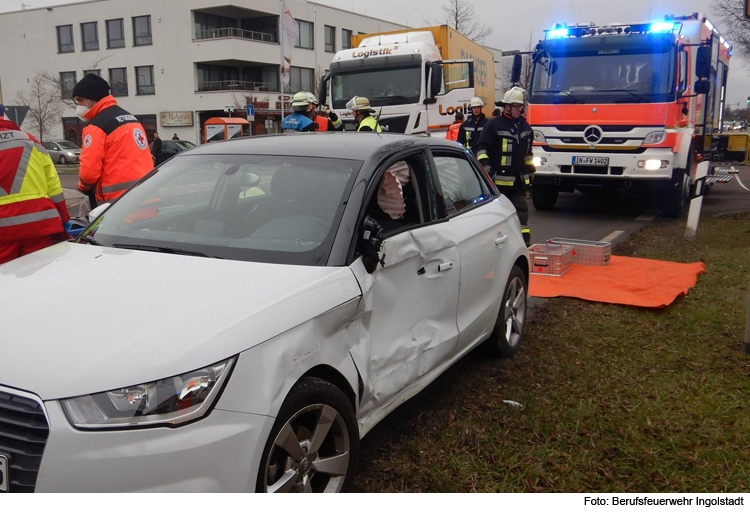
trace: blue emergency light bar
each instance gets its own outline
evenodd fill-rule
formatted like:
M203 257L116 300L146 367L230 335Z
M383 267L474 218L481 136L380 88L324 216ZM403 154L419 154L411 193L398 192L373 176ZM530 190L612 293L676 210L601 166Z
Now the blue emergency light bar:
M657 22L650 25L649 32L668 32L674 30L677 24L670 22Z
M564 28L558 28L550 30L547 33L548 38L563 38L569 35L569 29L562 27Z

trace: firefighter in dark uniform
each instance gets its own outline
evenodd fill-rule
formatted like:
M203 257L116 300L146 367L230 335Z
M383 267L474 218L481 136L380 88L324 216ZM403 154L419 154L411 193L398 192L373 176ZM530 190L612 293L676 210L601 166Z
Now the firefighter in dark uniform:
M528 206L526 200L526 192L530 185L530 174L534 173L532 146L533 142L533 131L525 118L521 116L526 104L526 93L521 87L514 87L504 93L501 103L504 107L501 115L488 121L485 125L478 142L476 156L490 176L501 193L510 199L517 211L526 245L530 246L530 229L528 225Z
M482 130L489 120L482 111L485 104L482 99L478 97L471 98L469 106L471 113L461 126L456 141L460 143L470 150L476 155L477 147Z

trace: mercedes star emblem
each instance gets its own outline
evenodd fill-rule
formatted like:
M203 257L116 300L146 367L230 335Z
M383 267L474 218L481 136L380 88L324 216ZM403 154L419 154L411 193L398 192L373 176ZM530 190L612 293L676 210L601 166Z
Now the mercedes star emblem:
M602 130L599 126L591 125L584 130L583 139L590 144L595 144L601 141L603 134Z

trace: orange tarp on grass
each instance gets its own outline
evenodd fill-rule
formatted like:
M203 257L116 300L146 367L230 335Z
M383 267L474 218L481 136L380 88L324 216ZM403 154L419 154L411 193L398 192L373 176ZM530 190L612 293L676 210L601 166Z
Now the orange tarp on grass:
M700 262L688 264L612 255L609 266L591 266L575 265L563 276L553 276L531 275L529 286L529 295L537 297L550 297L567 296L593 301L656 308L664 307L672 303L678 296L687 294L688 290L696 284L698 275L705 272L705 265Z

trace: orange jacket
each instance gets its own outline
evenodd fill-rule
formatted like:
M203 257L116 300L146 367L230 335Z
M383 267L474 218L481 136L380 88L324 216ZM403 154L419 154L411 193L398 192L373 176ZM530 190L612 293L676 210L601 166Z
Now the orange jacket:
M329 118L325 117L319 115L315 115L314 121L316 125L316 131L319 131L324 132L328 131L328 124Z
M457 122L450 125L448 132L447 130L446 139L447 139L455 141L457 140L459 130L461 126L462 122Z
M80 155L80 177L78 185L79 190L87 191L95 188L97 200L104 201L114 200L154 168L144 129L135 117L120 107L112 96L107 96L98 102L84 117L91 122L83 130L82 151Z
M0 120L0 241L14 241L50 235L63 232L62 223L70 220L59 178L54 166L46 150L32 137L23 131L12 121Z

